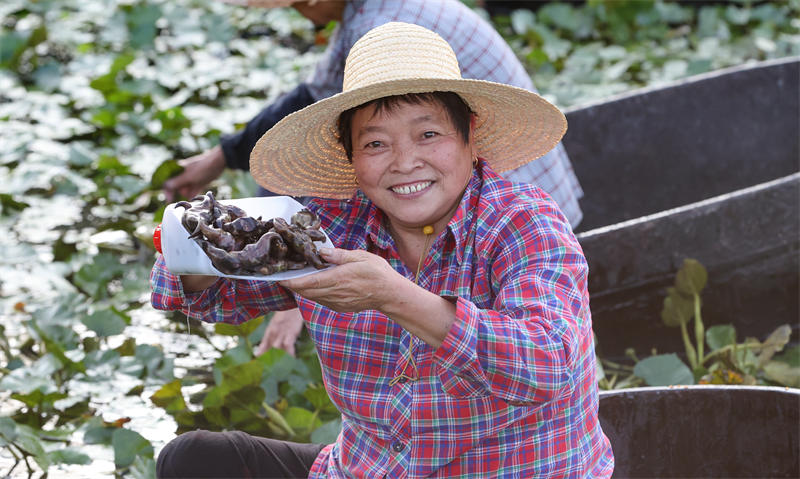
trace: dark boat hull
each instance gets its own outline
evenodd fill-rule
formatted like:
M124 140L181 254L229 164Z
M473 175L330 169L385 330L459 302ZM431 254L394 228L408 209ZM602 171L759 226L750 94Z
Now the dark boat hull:
M660 315L663 298L684 258L695 258L708 269L709 281L703 293L703 315L706 325L734 324L740 336L764 337L781 324L791 324L797 332L800 315L800 177L798 173L800 134L800 62L797 58L730 69L690 79L671 86L637 92L610 101L567 112L569 127L564 143L586 194L581 203L585 216L577 233L590 266L589 286L594 323L602 354L619 357L628 346L647 354L652 347L662 351L683 351L679 333L662 325Z
M616 462L614 477L624 478L641 477L707 478L712 477L780 477L793 478L800 477L800 391L796 389L734 386L694 386L643 388L600 392L599 418L604 431L611 442Z

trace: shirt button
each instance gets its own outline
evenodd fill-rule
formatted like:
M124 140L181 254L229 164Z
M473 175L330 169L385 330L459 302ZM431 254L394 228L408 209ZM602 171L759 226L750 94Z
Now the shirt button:
M403 384L407 382L408 380L408 378L407 378L403 376L403 377L398 378L397 382L401 384Z
M405 445L401 442L399 441L395 441L391 446L394 451L399 453L400 452L404 449Z

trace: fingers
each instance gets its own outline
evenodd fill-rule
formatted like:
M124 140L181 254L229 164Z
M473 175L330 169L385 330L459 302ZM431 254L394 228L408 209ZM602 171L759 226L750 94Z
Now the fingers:
M371 254L361 250L352 250L322 247L318 251L321 257L329 263L340 265L347 263L352 263L362 261L366 261Z
M337 277L342 273L334 272L338 268L333 268L328 270L316 272L302 277L281 281L278 283L282 286L291 290L296 291L321 290L334 285L338 284Z
M287 352L290 356L295 356L295 339L290 336L282 336L281 340L277 346Z
M168 201L172 202L177 200L180 197L187 198L191 198L195 196L197 190L200 190L193 183L188 172L184 170L184 172L166 181L163 185L163 190Z
M180 196L191 199L205 189L210 183L221 175L225 168L225 158L220 146L217 146L203 153L187 158L179 160L178 164L184 168L180 174L167 180L162 187L168 201L174 201Z

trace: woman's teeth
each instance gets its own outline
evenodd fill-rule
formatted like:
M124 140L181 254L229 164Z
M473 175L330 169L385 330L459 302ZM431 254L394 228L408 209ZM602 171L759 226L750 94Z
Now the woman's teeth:
M429 181L423 182L410 185L399 186L397 187L391 187L392 191L398 194L405 195L417 192L422 190L428 187L432 183Z

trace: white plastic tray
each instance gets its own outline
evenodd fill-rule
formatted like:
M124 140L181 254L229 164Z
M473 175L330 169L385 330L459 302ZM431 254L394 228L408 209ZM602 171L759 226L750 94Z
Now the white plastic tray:
M266 276L229 275L219 272L212 264L209 258L195 240L188 238L189 234L180 222L185 209L181 207L176 209L174 203L167 206L163 215L161 245L166 265L170 272L177 275L211 275L234 278L256 280L277 281L304 276L319 271L311 265L302 269L285 271ZM219 200L220 203L234 205L242 209L250 216L256 218L260 217L264 220L282 216L288 223L292 215L304 208L302 204L287 196L277 196L273 197L264 197L246 198L231 200ZM316 242L318 247L334 247L326 233L326 242Z

